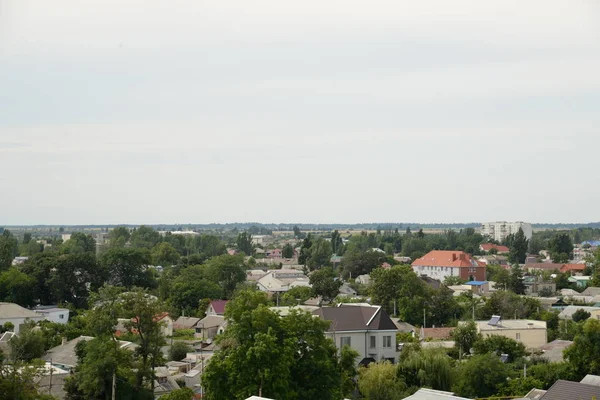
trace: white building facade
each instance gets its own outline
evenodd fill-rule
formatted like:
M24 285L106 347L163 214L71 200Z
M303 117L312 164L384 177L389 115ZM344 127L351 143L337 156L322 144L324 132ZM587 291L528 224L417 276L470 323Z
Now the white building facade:
M491 222L483 223L481 227L481 235L487 236L501 243L508 235L512 234L516 234L521 227L527 239L530 240L532 236L533 231L532 224L520 221L513 222L501 221Z

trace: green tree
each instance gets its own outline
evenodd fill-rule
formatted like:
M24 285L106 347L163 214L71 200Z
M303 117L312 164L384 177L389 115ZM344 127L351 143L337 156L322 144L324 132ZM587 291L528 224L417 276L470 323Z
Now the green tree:
M197 315L199 311L198 307L201 300L206 298L213 299L221 298L223 293L223 288L216 283L207 278L206 267L198 265L188 267L182 270L180 275L174 279L168 290L168 300L175 309L185 311L185 315Z
M426 306L425 302L427 298L427 288L424 284L413 271L409 265L398 265L388 269L378 268L373 271L371 275L371 286L370 290L373 304L380 304L388 313L393 315L394 308L402 320L412 324L419 324L421 321L423 310Z
M148 288L156 287L156 280L152 271L148 267L151 262L151 256L148 250L136 248L111 248L101 255L100 263L105 268L110 284L130 288L134 286Z
M341 397L342 375L335 346L331 340L325 337L324 333L328 323L313 317L310 313L293 311L287 316L282 318L264 305L267 300L262 292L244 291L237 294L228 304L225 314L230 323L229 328L217 339L221 347L212 357L203 376L207 399L243 399L253 394L257 394L283 400L305 398L332 400Z
M567 348L564 352L565 357L569 362L575 371L576 371L582 376L586 374L591 374L598 375L600 372L600 320L594 319L588 319L583 324L582 333L575 337L573 345Z
M489 353L488 354L476 355L470 358L458 366L455 380L451 390L460 396L474 398L490 397L497 392L499 385L505 383L507 377L512 376L508 366L500 360L499 356Z
M168 394L164 395L159 398L159 400L190 400L194 398L194 393L192 389L187 387L185 387L173 391Z
M252 241L252 235L246 232L243 232L238 234L236 241L237 249L241 252L248 256L252 256L254 247Z
M176 341L169 347L169 359L172 361L180 361L186 357L188 352L190 352L193 350L187 343L180 341Z
M460 324L452 331L452 337L455 342L455 346L458 350L460 358L464 354L469 352L473 347L474 343L480 339L480 335L477 331L477 327L474 321L470 321L464 324Z
M312 241L312 235L308 234L304 239L302 243L299 256L298 263L302 265L307 265L307 263L311 255L311 250L313 242Z
M525 294L525 285L523 281L523 272L518 264L514 264L511 268L511 270L508 282L508 289L512 290L515 294Z
M338 279L335 273L331 267L325 267L316 271L315 271L310 275L309 282L312 286L312 292L314 297L320 296L325 303L329 303L339 294L339 290L342 285L342 281Z
M510 246L510 250L508 258L511 263L523 264L526 258L529 245L528 241L521 227L515 235Z
M164 305L153 296L150 295L145 291L138 289L131 292L127 292L121 295L122 303L122 309L126 312L125 316L129 318L129 322L125 323L126 328L137 336L137 342L138 346L135 350L134 364L136 372L136 387L141 388L149 383L153 390L154 386L154 368L161 365L164 361L161 349L166 343L162 331L164 323L160 317L164 315Z
M40 378L44 373L44 364L40 359L30 363L6 360L1 349L0 351L0 398L5 399L34 400L54 400L55 398L49 395L40 393L40 389L37 384Z
M163 266L168 265L173 265L179 262L180 255L174 247L170 244L165 242L161 242L155 246L152 250L151 256L153 261L155 265L159 265Z
M162 240L159 233L150 227L143 225L131 232L130 240L132 247L139 249L151 249Z
M11 267L7 270L0 273L0 297L1 301L12 303L16 303L24 307L34 306L36 297L34 293L36 283L35 279L20 271L15 267Z
M449 323L452 319L456 319L460 314L461 309L451 290L447 287L442 285L439 289L431 289L428 302L428 320L431 325L439 326L443 326Z
M124 226L119 226L112 229L108 234L109 244L110 247L116 247L120 248L124 247L130 241L131 234L128 228Z
M34 359L40 358L44 353L44 338L41 332L35 329L36 325L32 320L21 325L18 335L12 337L9 342L11 353L11 357L14 361L19 360L27 362L30 362Z
M230 297L238 284L245 281L246 277L243 259L241 255L236 256L226 255L221 255L210 259L206 264L206 271L208 279L219 285L223 288L223 295L226 299Z
M313 297L313 292L311 287L305 286L297 286L292 288L286 292L282 295L280 301L280 305L285 306L292 306L304 303L312 297Z
M71 236L63 245L61 251L68 254L91 253L96 253L96 243L95 239L91 236L87 234L80 232L74 232Z
M558 233L549 241L548 246L548 250L552 259L556 263L566 263L573 258L573 244L571 238L568 233Z
M295 238L302 239L302 233L300 229L297 225L294 225L293 229L293 233Z
M462 279L458 276L447 276L444 280L443 284L447 286L462 285L467 282L466 280Z
M501 335L492 335L485 338L482 338L474 343L473 347L477 355L478 354L495 353L496 355L503 354L508 354L510 362L523 357L526 355L526 348L522 343Z
M447 355L446 351L440 348L432 348L430 349L422 349L418 351L409 351L407 356L402 359L398 367L398 375L403 377L404 381L408 387L429 387L437 390L450 391L454 376L454 361Z
M317 239L311 248L311 252L310 257L307 262L308 267L312 270L320 268L330 264L330 260L332 255L331 242L328 241L321 237Z
M94 253L90 252L83 253L73 253L61 255L57 255L56 266L50 271L50 275L47 279L47 283L52 297L55 303L70 303L79 308L83 308L87 306L87 300L90 290L96 290L103 284L107 277L106 271L98 264Z
M500 396L525 396L531 389L543 387L544 383L541 381L532 377L520 377L508 381L499 385L497 395Z
M574 312L572 316L572 320L577 323L587 320L591 315L591 313L582 309L578 309L578 310Z
M282 257L285 258L293 258L294 254L294 250L293 246L289 243L287 243L283 246L282 251Z
M341 236L338 230L334 230L332 233L331 238L331 242L332 250L333 254L341 254L342 247L343 245L343 241Z
M5 270L9 268L12 264L12 262L17 253L18 245L18 241L11 233L8 229L4 229L4 230L0 236L0 270Z
M384 362L373 363L366 367L362 367L359 372L358 386L360 391L367 400L398 400L405 397L406 385L397 375L397 367L385 360Z
M355 377L359 374L356 365L356 360L359 356L359 353L350 346L344 345L340 351L340 368L342 373L341 380L341 394L345 397L350 396L356 387Z

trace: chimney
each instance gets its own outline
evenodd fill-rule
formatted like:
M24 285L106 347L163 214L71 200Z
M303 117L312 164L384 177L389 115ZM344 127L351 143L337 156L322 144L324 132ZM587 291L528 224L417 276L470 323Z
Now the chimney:
M456 253L452 253L452 261L456 261L457 260L457 256Z
M462 260L466 260L465 253L459 253L459 259Z

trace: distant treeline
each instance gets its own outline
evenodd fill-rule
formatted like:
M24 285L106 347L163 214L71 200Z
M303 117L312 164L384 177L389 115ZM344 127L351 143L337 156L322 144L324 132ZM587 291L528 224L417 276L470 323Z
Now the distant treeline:
M404 230L408 228L412 230L425 229L451 229L456 230L468 228L479 228L482 224L478 222L458 223L418 223L414 222L337 224L288 223L275 224L252 222L237 222L233 223L189 224L150 224L146 225L160 231L193 230L238 230L243 231L252 230L254 234L265 233L272 231L292 231L295 225L302 230L325 231L342 230L379 230L383 231ZM134 228L140 226L132 224L120 224L116 225L71 225L67 226L49 225L36 225L6 226L10 229L19 228L51 230L68 233L81 230L107 230L119 226ZM555 229L600 228L600 221L590 223L540 223L532 224L534 229Z

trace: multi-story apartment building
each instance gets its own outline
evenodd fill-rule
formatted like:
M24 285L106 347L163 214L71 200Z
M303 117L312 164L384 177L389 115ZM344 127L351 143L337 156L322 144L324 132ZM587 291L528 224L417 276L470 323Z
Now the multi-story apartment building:
M513 222L499 221L496 222L491 222L483 223L481 227L481 235L488 236L495 240L499 242L503 241L508 235L512 234L516 234L521 227L527 239L531 239L533 231L532 224L520 221Z

